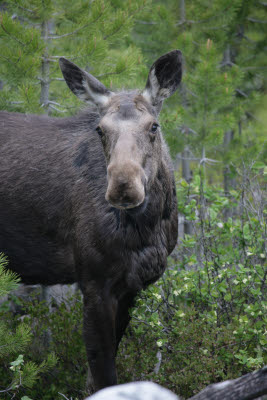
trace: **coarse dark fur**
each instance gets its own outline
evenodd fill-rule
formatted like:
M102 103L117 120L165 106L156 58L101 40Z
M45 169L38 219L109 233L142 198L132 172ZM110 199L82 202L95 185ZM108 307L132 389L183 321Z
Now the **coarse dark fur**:
M175 186L171 163L167 148L159 130L154 145L150 139L149 146L158 146L153 164L154 172L153 179L148 180L145 199L141 205L128 209L120 209L113 206L105 199L108 184L107 173L108 160L103 147L103 141L95 131L107 109L102 107L98 113L89 109L74 117L59 119L42 116L0 112L0 178L0 250L8 256L10 268L21 276L24 283L31 284L40 283L46 285L79 282L84 298L84 335L94 388L98 389L116 383L115 356L121 338L129 321L128 311L137 292L161 276L166 266L167 257L174 248L177 238L177 210ZM156 115L151 104L140 94L129 92L113 99L108 104L109 108L117 107L116 101L120 103L119 119L127 119L139 106L153 119Z

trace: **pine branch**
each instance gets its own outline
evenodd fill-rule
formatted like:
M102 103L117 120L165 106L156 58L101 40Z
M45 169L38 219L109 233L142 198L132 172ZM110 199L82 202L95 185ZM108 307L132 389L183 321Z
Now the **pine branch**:
M66 37L73 35L87 27L95 23L100 19L104 12L103 12L99 14L97 18L89 23L86 24L81 27L80 27L73 31L62 35L56 36L49 36L48 39L58 39Z
M19 62L20 58L17 60L17 62L14 62L10 59L2 55L0 55L0 57L7 61L9 63L13 64L14 66L17 65L18 62Z
M105 73L95 76L97 79L112 75L118 75L126 71L126 68L122 69L121 71L117 72L113 72Z
M55 39L59 39L73 35L82 30L90 25L89 23L82 26L83 27L78 28L75 30L69 33L64 34L57 36L50 36L47 38L53 40Z
M17 1L16 0L11 2L13 3L20 9L24 11L26 11L30 13L34 13L34 11L30 9L29 9L17 4Z
M109 38L110 37L111 37L120 31L124 25L124 23L122 23L116 30L109 34L103 37L103 40L105 40Z
M145 25L157 25L157 22L149 21L135 20L135 22Z
M1 15L0 22L1 26L3 30L10 38L14 40L18 43L23 46L26 46L26 44L22 42L14 36L9 33L4 26L3 21L3 19Z
M220 11L220 13L213 15L210 17L200 20L189 20L183 19L185 20L181 20L175 24L177 25L175 26L179 26L185 24L200 24L207 23L212 20L215 19L216 19L222 15L222 14L227 12L231 6L230 6Z
M139 8L135 11L131 13L128 16L129 21L133 16L138 14L145 8L146 4L144 2L144 5ZM110 34L105 36L103 39L105 40L110 37L119 32L123 26L125 24L121 24L115 31Z

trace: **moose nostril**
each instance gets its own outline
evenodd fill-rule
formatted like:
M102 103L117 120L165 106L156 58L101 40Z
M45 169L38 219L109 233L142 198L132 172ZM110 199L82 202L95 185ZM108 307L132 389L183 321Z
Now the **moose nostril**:
M130 203L121 203L120 206L126 208L132 204Z
M129 185L130 184L126 181L121 182L119 180L118 183L118 187L120 191L126 190Z

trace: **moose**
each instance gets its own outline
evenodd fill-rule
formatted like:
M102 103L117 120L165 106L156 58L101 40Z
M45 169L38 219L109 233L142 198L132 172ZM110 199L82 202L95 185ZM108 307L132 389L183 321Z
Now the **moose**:
M9 259L9 268L19 274L23 283L48 285L78 283L83 295L84 316L83 329L93 391L116 384L115 358L120 341L130 320L129 311L138 292L157 280L164 272L168 256L174 248L177 241L177 199L171 159L157 118L164 100L175 92L181 80L182 72L182 56L180 50L174 50L157 59L150 69L145 88L141 90L113 92L108 89L95 77L63 57L59 62L64 78L71 91L82 100L93 105L83 110L75 116L62 118L6 112L0 112L0 249Z

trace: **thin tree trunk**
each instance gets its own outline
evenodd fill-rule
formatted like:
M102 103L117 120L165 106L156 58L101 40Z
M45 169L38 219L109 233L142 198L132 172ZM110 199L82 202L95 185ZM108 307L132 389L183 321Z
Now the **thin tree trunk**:
M230 187L229 168L229 164L225 164L224 169L224 190L226 195L230 194L229 193ZM230 145L234 135L232 130L229 130L224 133L224 147L226 151L227 151Z
M224 191L226 196L230 196L230 189L231 187L235 187L235 179L230 178L230 169L229 164L225 163L224 166L223 174L224 178ZM229 44L228 44L225 50L223 60L223 64L221 65L231 68L233 64L231 58L231 49ZM234 132L231 130L229 130L224 133L224 148L225 152L227 152L230 146L234 136ZM230 216L231 216L232 212L231 210L226 208L224 214L225 220L227 221Z
M235 187L235 179L231 178L230 175L230 169L229 164L225 163L223 172L224 180L224 191L226 196L229 197L231 188ZM233 139L234 134L232 130L229 130L224 133L224 146L226 152L229 148ZM227 222L228 218L232 215L232 210L225 208L224 213L224 217Z
M185 20L185 0L180 0L180 22L184 22Z
M190 153L188 145L187 147L186 145L182 154L182 174L183 178L187 181L188 184L191 180L191 174L189 158L190 158Z
M48 38L51 32L50 31L51 24L49 21L45 21L42 23L41 34L43 39L45 43L45 48L42 61L41 70L41 86L40 103L41 105L46 111L49 115L49 99L50 77L50 65L48 49L49 40Z
M42 22L41 31L41 35L45 43L45 47L42 60L41 69L41 86L40 103L42 107L43 107L47 114L50 114L49 103L50 76L50 68L49 53L48 49L49 41L48 37L49 37L51 33L50 29L52 24L47 20ZM45 301L50 310L50 291L49 287L41 285L41 297L43 301ZM43 339L44 347L49 348L52 338L50 329L44 330Z
M190 154L188 146L185 146L185 147L182 153L182 175L183 179L185 179L187 183L190 183L192 177L191 174L190 164L189 157L190 159ZM180 0L180 22L184 24L186 17L186 11L185 0ZM192 222L185 219L184 217L184 234L190 234L190 236L193 232L193 229ZM182 84L181 88L182 100L182 104L185 109L187 105L186 94L186 89L185 84ZM184 135L187 135L186 131Z
M51 304L50 299L51 301L50 291L50 287L46 287L48 286L41 285L41 301L44 301L49 308L49 312L51 312ZM43 344L46 349L49 348L50 344L51 344L52 338L51 330L48 328L43 331L42 341L43 339Z

